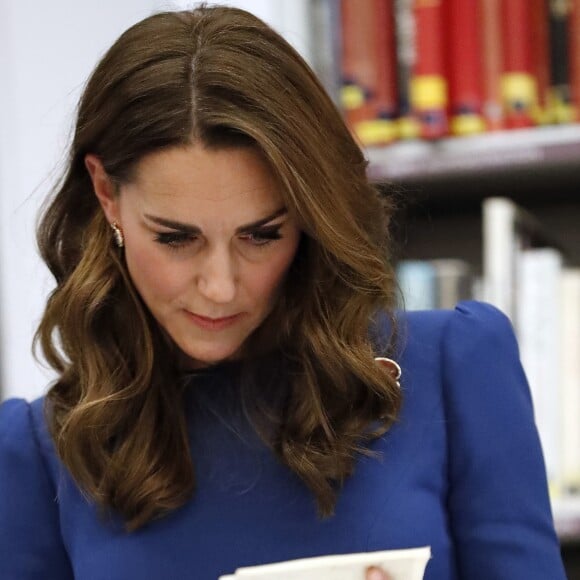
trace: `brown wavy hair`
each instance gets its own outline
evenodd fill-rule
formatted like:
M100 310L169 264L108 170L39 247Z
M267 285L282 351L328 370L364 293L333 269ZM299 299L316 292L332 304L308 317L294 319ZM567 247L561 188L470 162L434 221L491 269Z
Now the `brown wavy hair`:
M132 181L138 161L151 152L198 143L210 148L252 146L262 152L280 182L287 209L295 217L304 234L276 309L250 339L254 345L273 344L292 365L283 406L273 429L258 429L275 454L311 488L322 516L332 515L340 485L353 471L356 455L368 452L368 442L384 433L397 417L402 397L393 377L374 362L374 346L368 328L377 312L391 313L390 349L394 343L395 281L390 263L387 227L391 206L367 181L365 158L321 84L296 51L266 24L241 9L202 6L189 11L157 13L125 31L97 65L80 100L68 165L40 219L37 237L41 253L56 280L35 338L46 360L60 375L47 394L46 415L59 457L87 496L105 511L117 510L131 531L184 504L194 492L195 476L189 449L182 389L173 349L132 285L122 253L112 242L110 229L96 198L83 158L90 153L97 155L116 186ZM248 348L245 363L251 368L252 357Z

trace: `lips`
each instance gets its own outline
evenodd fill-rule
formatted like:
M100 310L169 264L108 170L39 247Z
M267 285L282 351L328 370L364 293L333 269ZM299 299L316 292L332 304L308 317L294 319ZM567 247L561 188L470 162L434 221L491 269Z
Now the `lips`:
M199 327L208 330L221 330L235 324L242 315L241 313L227 317L215 318L207 317L187 311L185 311L190 320Z

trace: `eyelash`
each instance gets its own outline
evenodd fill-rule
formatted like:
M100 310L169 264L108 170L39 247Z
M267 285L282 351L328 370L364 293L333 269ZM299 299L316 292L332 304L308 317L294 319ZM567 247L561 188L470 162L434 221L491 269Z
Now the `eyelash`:
M185 247L189 243L193 242L198 238L194 235L182 232L158 232L155 237L155 242L175 250ZM280 227L266 228L245 234L243 234L242 239L246 240L255 247L262 248L267 246L274 241L282 238L279 231Z

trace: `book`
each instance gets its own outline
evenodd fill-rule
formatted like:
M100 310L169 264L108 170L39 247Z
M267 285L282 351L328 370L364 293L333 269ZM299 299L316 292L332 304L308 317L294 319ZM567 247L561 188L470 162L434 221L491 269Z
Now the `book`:
M375 59L373 45L369 40L374 24L374 5L372 0L364 0L357 5L353 0L344 0L340 4L341 44L341 103L345 118L352 132L356 134L356 125L372 117L370 101L373 88L373 83Z
M568 48L569 52L570 80L571 99L573 108L573 115L576 122L580 120L580 0L571 0L571 9L569 21Z
M530 127L535 124L534 118L537 107L537 83L533 69L532 10L533 4L528 0L502 0L502 37L503 59L502 88L502 98L506 127L512 129Z
M479 0L479 4L481 20L481 39L483 96L483 112L488 132L503 129L503 113L501 88L502 64L501 0Z
M436 276L436 271L434 265L428 261L416 260L403 260L397 266L396 271L398 283L402 294L403 303L399 305L406 310L428 310L436 308L438 303Z
M472 299L473 295L472 288L473 282L472 270L470 265L466 260L448 258L433 260L430 262L435 269L435 279L436 285L437 303L436 307L440 309L453 309L459 301Z
M413 6L413 11L416 33L416 57L412 76L410 93L412 110L418 121L420 130L420 136L424 139L438 139L448 134L448 86L445 61L444 0L416 0Z
M565 268L562 274L561 287L560 313L561 319L561 401L562 413L561 417L562 475L562 482L564 490L576 494L580 492L580 268Z
M374 0L375 12L374 40L377 61L376 76L376 92L374 98L374 119L366 126L360 128L361 133L369 145L382 145L389 144L398 137L398 119L399 115L397 79L398 75L396 49L396 32L394 0Z
M451 134L460 136L480 133L485 130L485 121L482 113L483 103L482 68L482 48L480 36L481 17L479 12L480 4L479 0L447 0L446 9L446 33L447 39L450 118Z
M563 260L560 252L552 247L528 249L521 254L518 265L520 281L518 291L517 328L521 360L527 375L533 400L535 418L544 454L549 483L553 494L557 493L561 479L561 413L562 409L560 353L561 321L560 303L561 293L560 286Z
M566 0L549 0L549 44L551 80L550 85L550 100L549 107L552 123L570 123L573 119L570 90L568 27L568 20L570 16L570 3Z
M341 75L340 68L340 51L341 41L340 36L341 32L340 19L340 0L311 0L311 9L309 21L310 28L309 33L310 42L312 49L312 65L322 83L336 105L340 106Z
M384 145L393 141L397 136L398 123L397 72L394 14L392 0L343 0L341 4L342 50L342 75L343 79L342 102L347 122L363 146Z
M492 197L484 200L483 205L483 287L485 300L496 306L514 322L516 307L516 267L518 256L525 244L522 234L518 226L518 208L515 203L506 198Z
M232 575L221 576L219 580L233 580L239 578L251 580L363 580L368 567L375 566L380 568L390 575L391 580L419 580L423 579L426 566L431 555L430 547L407 549L314 557L252 567L240 568Z
M414 0L395 0L395 17L397 72L398 104L399 108L398 133L400 140L409 140L419 137L420 131L418 121L414 116L411 105L411 81L417 55L416 44L416 33L413 6Z
M533 36L535 40L533 47L534 69L534 76L536 77L538 90L538 104L536 112L536 123L539 125L546 125L552 123L551 98L550 37L549 32L549 23L548 6L545 0L530 0L533 4L532 9L532 16Z

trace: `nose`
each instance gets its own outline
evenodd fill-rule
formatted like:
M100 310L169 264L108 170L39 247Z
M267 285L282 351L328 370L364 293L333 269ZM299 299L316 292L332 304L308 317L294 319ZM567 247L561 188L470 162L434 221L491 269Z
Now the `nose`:
M217 303L225 304L231 302L235 298L237 281L236 268L233 257L228 248L213 248L207 252L206 259L201 263L197 278L197 289L207 300Z

